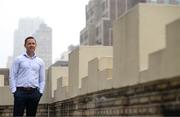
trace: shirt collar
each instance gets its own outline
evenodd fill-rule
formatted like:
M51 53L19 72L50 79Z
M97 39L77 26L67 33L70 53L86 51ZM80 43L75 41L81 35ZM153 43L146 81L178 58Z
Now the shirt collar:
M30 57L25 51L23 54L25 57L34 59L36 56L36 54L33 55L35 56Z

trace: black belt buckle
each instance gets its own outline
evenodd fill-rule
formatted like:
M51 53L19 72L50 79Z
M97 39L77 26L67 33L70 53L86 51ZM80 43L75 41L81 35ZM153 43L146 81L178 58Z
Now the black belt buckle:
M26 92L31 92L35 90L37 88L27 87L18 87L18 89L19 89Z
M27 91L31 91L35 88L29 87L24 87L23 90Z

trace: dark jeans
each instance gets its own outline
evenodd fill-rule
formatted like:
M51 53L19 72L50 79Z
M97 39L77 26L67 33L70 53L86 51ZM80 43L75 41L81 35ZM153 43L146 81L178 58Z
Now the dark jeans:
M14 105L13 116L16 117L23 116L25 108L26 110L26 116L36 116L36 115L38 104L42 95L37 88L32 89L30 90L26 90L22 88L17 88L16 92L14 94Z

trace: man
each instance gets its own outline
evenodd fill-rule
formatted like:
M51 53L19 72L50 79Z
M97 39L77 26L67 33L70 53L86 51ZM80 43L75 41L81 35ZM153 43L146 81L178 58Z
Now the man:
M25 108L26 110L26 116L36 116L37 107L44 90L45 84L45 67L44 63L42 59L36 56L35 51L37 45L36 42L35 38L31 36L30 36L25 39L24 46L26 48L26 52L16 58L13 63L10 72L10 79L9 77L10 84L10 88L14 96L14 103L13 116L23 116Z

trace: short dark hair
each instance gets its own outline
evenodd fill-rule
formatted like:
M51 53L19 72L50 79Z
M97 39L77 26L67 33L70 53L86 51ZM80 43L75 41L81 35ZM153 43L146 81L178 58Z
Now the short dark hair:
M36 43L36 39L32 36L27 36L29 37L25 38L24 45L26 45L28 39L32 39L35 40Z

